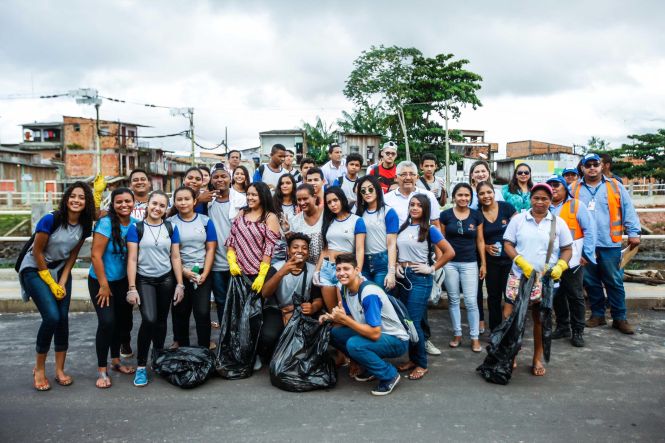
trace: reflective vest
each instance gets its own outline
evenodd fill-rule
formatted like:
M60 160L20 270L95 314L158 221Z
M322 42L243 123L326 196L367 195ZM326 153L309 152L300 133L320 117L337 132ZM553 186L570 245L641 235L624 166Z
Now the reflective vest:
M614 178L605 177L605 181L607 193L607 198L610 221L610 236L613 242L618 243L622 242L623 229L621 201L621 195L618 183ZM581 182L577 181L571 185L571 192L575 199L579 199L580 186Z
M584 237L583 232L577 218L577 211L580 204L579 200L575 199L570 199L562 205L559 217L563 219L566 223L569 229L574 240L576 240Z

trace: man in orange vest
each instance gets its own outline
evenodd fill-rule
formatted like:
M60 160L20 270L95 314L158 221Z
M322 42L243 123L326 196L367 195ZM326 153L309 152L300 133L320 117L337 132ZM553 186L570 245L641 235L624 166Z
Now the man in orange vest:
M625 291L623 283L623 272L620 268L623 231L627 233L629 246L632 250L639 245L641 228L639 219L629 195L623 185L613 178L606 177L602 174L600 157L596 154L586 154L582 160L583 178L571 186L571 194L586 205L595 220L597 237L596 246L596 264L589 263L585 268L584 277L584 286L587 292L592 313L585 327L598 327L606 324L605 315L605 291L613 319L612 327L625 334L633 334L634 330L626 319Z
M556 317L556 328L552 335L552 339L570 338L573 346L584 347L585 305L583 287L584 266L589 263L596 264L595 257L596 231L595 223L586 206L570 196L566 181L563 177L556 175L549 178L546 182L553 190L551 212L564 220L570 229L573 240L573 250L572 257L569 262L569 268L562 274L559 287L554 297L553 305Z

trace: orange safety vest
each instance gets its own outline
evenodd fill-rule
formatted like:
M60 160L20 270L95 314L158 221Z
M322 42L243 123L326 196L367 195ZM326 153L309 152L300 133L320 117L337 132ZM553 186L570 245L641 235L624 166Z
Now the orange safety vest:
M579 223L577 219L577 212L580 202L576 199L570 199L562 205L559 215L566 223L570 230L572 236L574 240L576 240L584 237L583 232Z
M610 220L610 236L613 242L618 243L622 242L623 230L622 216L621 199L621 195L618 183L614 178L605 177L605 181L607 192L607 198ZM580 185L580 181L573 183L571 190L574 198L579 200Z

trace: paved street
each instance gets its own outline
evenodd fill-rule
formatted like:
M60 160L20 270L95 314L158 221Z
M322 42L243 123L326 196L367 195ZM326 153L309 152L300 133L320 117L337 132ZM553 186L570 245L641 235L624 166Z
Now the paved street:
M39 320L37 314L5 314L0 317L0 340L4 358L0 362L0 373L2 389L0 441L169 441L221 439L227 441L350 441L354 440L471 441L662 441L665 416L665 313L646 310L632 313L630 320L639 325L636 336L626 337L607 327L588 332L586 349L574 349L566 342L555 342L547 377L535 378L528 373L532 343L528 339L512 382L506 387L486 383L473 371L485 356L471 353L467 339L462 349L445 348L442 356L430 358L430 373L420 382L404 380L392 395L378 399L368 394L372 385L353 381L341 370L338 387L330 391L299 394L284 392L271 386L266 368L245 381L228 381L215 378L195 390L182 390L154 377L150 386L141 389L131 386L132 377L113 374L114 387L105 391L95 389L94 313L71 314L69 369L76 382L68 389L54 384L51 392L36 393L30 384L35 335ZM448 312L430 311L436 344L443 347L450 335ZM138 330L138 313L133 334ZM52 375L52 361L47 370Z

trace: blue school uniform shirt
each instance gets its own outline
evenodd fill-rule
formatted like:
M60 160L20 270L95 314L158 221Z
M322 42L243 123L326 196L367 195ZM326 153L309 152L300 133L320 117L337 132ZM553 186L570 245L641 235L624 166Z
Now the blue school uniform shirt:
M102 257L106 278L109 282L121 280L127 276L127 249L125 244L121 250L117 249L113 242L112 233L111 220L109 216L105 216L98 221L94 228L93 232L104 236L109 239L106 248ZM126 226L120 224L121 238L125 241L129 228L138 221L134 218L130 216L130 223ZM91 265L89 271L89 275L94 278L98 279L93 266Z

